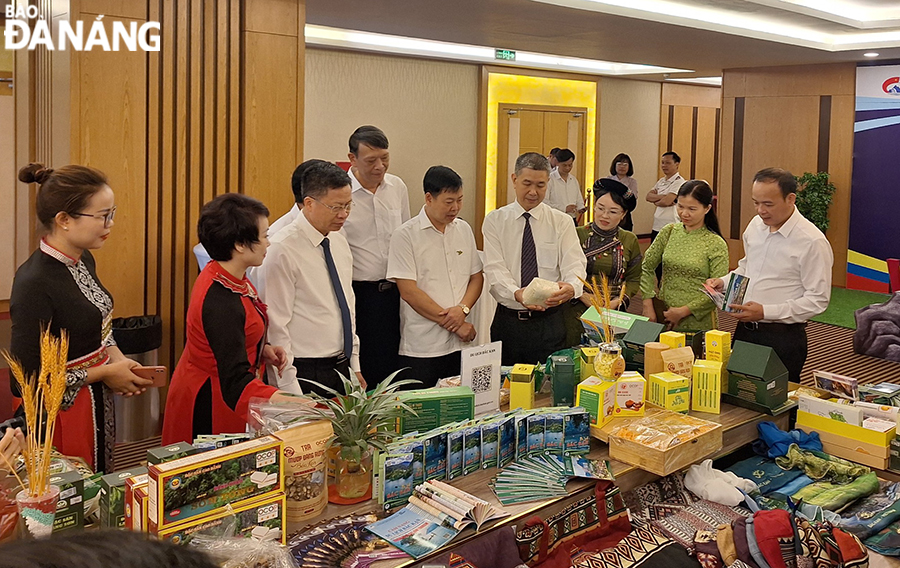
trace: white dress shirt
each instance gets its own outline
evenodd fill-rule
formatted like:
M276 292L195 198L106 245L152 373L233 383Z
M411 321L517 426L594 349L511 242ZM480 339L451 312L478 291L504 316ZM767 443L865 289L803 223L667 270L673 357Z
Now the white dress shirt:
M296 201L289 211L270 225L266 236L270 239L281 230L292 223L300 213L300 209ZM247 277L260 291L265 285L265 279L260 267L250 267L247 271Z
M565 181L555 168L550 174L544 203L552 208L565 213L566 209L569 205L575 205L577 210L584 208L584 201L579 183L575 176L570 173ZM570 217L577 217L577 212Z
M758 215L753 218L743 234L743 244L745 253L734 272L749 277L748 288L744 299L744 303L752 301L763 305L763 322L796 323L804 322L826 310L830 300L832 277L833 253L830 244L820 230L811 222L802 216L795 208L791 216L778 231L771 232ZM730 274L723 278L727 284Z
M680 222L675 204L669 207L663 207L657 206L654 213L654 220L652 230L658 232L666 225L675 222ZM678 192L681 186L686 181L678 172L672 176L668 178L663 177L655 184L651 191L655 189L660 196Z
M415 281L418 288L444 309L458 305L464 298L471 275L482 272L482 265L472 229L464 220L457 218L446 226L443 233L436 229L423 208L419 214L402 225L392 236L387 275L390 280L402 279ZM460 350L464 344L455 333L450 332L434 322L422 316L404 301L400 305L401 327L401 338L399 354L412 357L436 357L446 355Z
M383 181L374 193L362 187L351 169L349 173L352 191L353 209L343 227L342 231L350 245L353 255L353 276L356 281L378 281L386 278L391 235L399 226L410 219L408 188L399 177L386 173Z
M483 223L485 262L484 271L492 296L500 303L510 309L519 310L526 309L515 298L515 292L521 287L521 250L525 220L523 207L516 201L488 214ZM579 279L586 277L586 258L583 252L571 217L541 203L529 212L532 216L530 223L536 250L539 277L550 281L571 283L576 298L582 294L583 286Z
M300 393L296 369L293 364L293 358L322 358L338 356L343 350L343 332L340 309L332 285L321 244L324 236L310 224L302 211L292 223L274 235L260 271L264 276L265 288L260 290L260 296L268 307L269 324L268 341L273 345L282 346L287 354L288 365L277 382L279 388L289 392ZM334 261L349 308L353 330L353 353L349 356L352 371L359 372L359 341L355 331L355 297L352 287L352 255L345 237L338 232L330 232L328 236Z

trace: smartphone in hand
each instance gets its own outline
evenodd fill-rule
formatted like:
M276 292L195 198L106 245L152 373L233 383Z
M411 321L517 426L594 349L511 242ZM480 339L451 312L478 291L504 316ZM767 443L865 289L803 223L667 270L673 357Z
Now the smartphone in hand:
M153 381L153 383L149 386L154 388L167 386L168 378L167 368L164 366L139 366L131 369L132 373L144 379Z

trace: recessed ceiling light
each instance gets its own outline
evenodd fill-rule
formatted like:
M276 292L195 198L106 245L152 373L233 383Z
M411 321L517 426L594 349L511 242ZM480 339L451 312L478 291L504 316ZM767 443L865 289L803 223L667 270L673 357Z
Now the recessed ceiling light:
M866 57L872 58L880 56L879 55L879 53L875 52L867 52L863 54L865 58Z

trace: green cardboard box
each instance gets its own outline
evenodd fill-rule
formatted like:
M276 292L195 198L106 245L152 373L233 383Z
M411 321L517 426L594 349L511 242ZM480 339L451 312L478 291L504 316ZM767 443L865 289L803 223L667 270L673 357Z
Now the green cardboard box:
M127 470L108 474L101 477L100 482L100 522L101 528L123 528L125 524L125 483L128 478L148 473L147 467L138 467Z
M199 450L190 444L185 442L181 442L171 445L147 450L147 461L148 465L154 465L177 459L199 453Z
M398 419L397 431L402 434L418 431L423 432L455 422L474 419L474 394L471 387L465 386L458 387L426 389L415 391L398 392L397 399L416 411L417 415L404 411Z
M636 370L643 373L644 369L644 347L646 343L658 341L660 335L665 328L664 324L646 321L635 321L622 340L624 344L623 355L626 362L626 370Z
M60 490L53 527L53 534L65 533L82 530L84 526L84 479L81 473L77 471L69 471L53 475L49 479L50 484L57 486Z
M728 383L726 402L730 399L738 399L749 402L769 410L767 412L781 407L787 402L788 386L788 371L778 356L771 347L763 346L737 340L733 346L732 355L727 365Z
M889 452L889 470L895 472L900 473L900 434L890 441Z
M550 371L552 378L552 398L554 406L572 406L575 402L575 392L578 381L574 362L571 357L565 355L561 356L555 355L550 357Z

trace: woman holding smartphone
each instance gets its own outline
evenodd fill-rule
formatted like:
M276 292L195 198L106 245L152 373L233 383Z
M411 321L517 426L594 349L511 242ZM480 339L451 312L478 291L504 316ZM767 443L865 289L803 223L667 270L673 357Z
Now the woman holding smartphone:
M35 209L45 233L38 249L16 270L10 301L10 313L12 326L11 353L22 365L27 376L40 368L40 333L45 328L58 337L63 329L70 335L66 378L67 386L58 418L53 444L62 454L82 457L95 471L112 471L112 452L115 441L114 393L129 396L141 394L152 383L131 372L140 364L123 356L112 336L113 298L99 281L91 251L101 248L110 235L116 210L114 195L103 172L83 166L70 165L54 170L33 162L19 171L18 178L24 183L39 183ZM19 395L15 382L11 381L13 395Z

